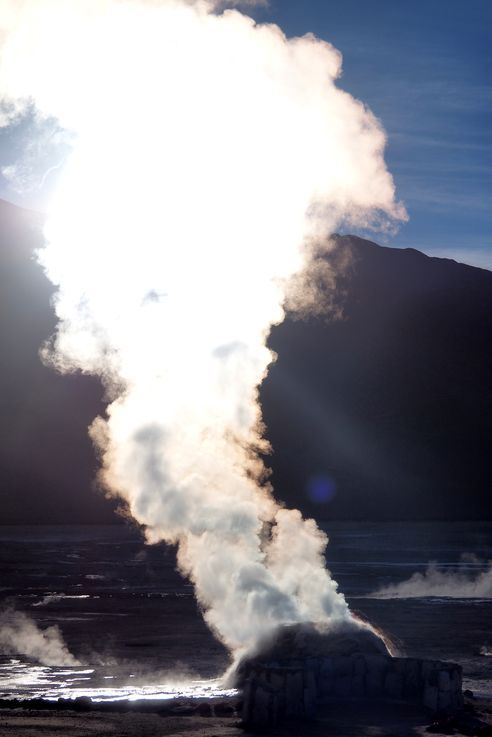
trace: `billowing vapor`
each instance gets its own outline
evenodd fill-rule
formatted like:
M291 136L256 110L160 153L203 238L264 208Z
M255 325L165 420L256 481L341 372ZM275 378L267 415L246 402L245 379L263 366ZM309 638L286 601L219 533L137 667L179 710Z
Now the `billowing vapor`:
M145 528L148 540L177 544L179 569L192 580L208 625L232 651L248 648L279 624L306 621L330 623L351 622L347 605L324 565L326 537L313 522L273 501L258 453L267 450L257 391L274 357L265 345L271 326L282 321L288 282L304 268L313 242L344 224L369 227L406 216L394 199L394 185L384 163L385 132L369 110L335 85L342 66L340 52L312 35L288 40L275 25L259 25L233 8L220 13L218 3L177 0L3 0L0 12L2 31L0 88L10 112L34 104L41 119L51 118L76 137L50 209L40 261L58 290L55 304L60 326L46 355L62 371L79 370L101 376L111 402L106 417L96 419L90 431L102 457L101 479L108 491L124 499L132 516Z
M7 609L0 612L0 652L11 654L20 654L34 659L42 664L50 666L76 666L81 664L69 651L63 639L60 629L56 625L41 629L31 617L24 613L11 609Z
M492 561L483 561L471 554L464 554L459 565L451 568L444 568L435 562L431 562L423 573L417 572L413 573L410 578L399 583L386 586L370 595L374 598L409 598L432 597L469 598L492 598Z

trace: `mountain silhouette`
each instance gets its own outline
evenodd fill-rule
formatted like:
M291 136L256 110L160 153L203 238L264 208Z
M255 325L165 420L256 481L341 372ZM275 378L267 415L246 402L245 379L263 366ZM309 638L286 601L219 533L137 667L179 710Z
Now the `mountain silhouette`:
M279 355L260 391L268 437L274 449L268 459L277 498L321 519L476 519L491 516L488 451L492 436L492 272L442 259L428 257L415 250L386 248L354 236L335 236L335 248L325 258L345 265L337 277L336 303L340 313L336 319L328 315L299 320L289 317L272 331L269 344ZM97 379L81 375L61 376L42 364L38 351L57 324L50 301L54 291L32 253L43 244L39 217L0 200L0 504L0 523L110 523L118 520L114 504L93 488L97 462L86 428L104 410L103 391Z
M34 250L42 246L41 219L34 214L0 201L0 375L0 524L71 523L112 522L114 517L110 503L92 489L98 463L86 431L93 418L104 409L100 384L95 378L79 375L61 375L42 364L39 354L40 347L54 332L56 320L50 301L55 290L34 258Z
M269 344L279 354L261 391L264 415L274 452L271 461L275 489L289 505L296 502L318 515L337 518L474 519L492 515L489 489L489 459L492 425L492 272L440 258L429 257L413 249L387 248L354 236L337 236L333 259L349 264L337 281L342 317L336 321L321 318L299 321L288 320L273 330Z

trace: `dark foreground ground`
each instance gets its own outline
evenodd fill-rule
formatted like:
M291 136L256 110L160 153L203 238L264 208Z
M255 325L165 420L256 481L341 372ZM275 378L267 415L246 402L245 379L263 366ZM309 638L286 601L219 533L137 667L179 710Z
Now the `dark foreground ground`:
M245 737L256 733L243 728L237 716L210 716L128 712L124 713L89 712L12 709L1 709L0 714L0 735L11 737L106 737L172 737L176 735L191 735L195 737ZM314 722L291 722L266 733L280 737L422 737L430 734L481 735L488 737L492 734L492 700L475 701L472 706L470 701L461 725L443 724L429 728L432 721L428 713L408 705L396 704L360 704L348 703L329 706Z
M144 546L137 533L128 528L5 528L0 528L0 608L23 614L42 631L56 625L69 651L80 660L80 665L55 667L40 663L28 651L0 650L0 737L149 737L183 735L195 737L243 737L244 733L235 714L203 709L180 708L180 702L148 705L150 712L116 711L115 699L137 697L145 687L158 695L169 691L169 683L219 678L229 664L227 653L207 629L194 600L192 587L176 573L174 550L162 547ZM464 687L475 692L474 704L484 721L492 722L492 597L487 585L492 579L492 523L355 523L326 523L330 541L327 552L328 565L353 609L389 634L402 656L454 661L463 667ZM358 703L333 706L315 722L286 725L275 734L288 737L401 737L425 735L431 715L400 705L377 706ZM83 711L55 705L48 711L35 707L32 698L106 698L98 710ZM409 597L398 589L389 599L377 593L382 586L403 584L418 572L421 587ZM449 585L446 592L434 588L428 564L436 560ZM478 734L477 729L451 727L439 733ZM475 592L473 582L480 578L482 585ZM8 708L2 708L1 700L12 700ZM24 699L24 709L14 699Z

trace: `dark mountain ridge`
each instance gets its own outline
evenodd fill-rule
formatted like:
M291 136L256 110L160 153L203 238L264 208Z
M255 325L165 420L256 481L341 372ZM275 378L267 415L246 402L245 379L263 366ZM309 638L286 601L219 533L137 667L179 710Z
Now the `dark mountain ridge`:
M344 316L336 321L323 317L299 321L289 319L272 331L270 343L279 356L261 390L265 419L274 451L266 461L272 467L276 496L318 518L349 519L440 519L492 517L489 489L489 447L492 436L492 349L492 272L446 260L427 257L417 251L386 248L354 236L338 236L331 260L349 264L338 277L338 301ZM38 349L56 327L50 301L54 290L31 255L41 243L39 218L0 201L0 336L3 349L0 356L0 523L104 523L117 521L113 504L92 488L97 463L87 433L87 426L104 407L98 380L83 376L61 376L41 364Z
M325 476L331 489L331 500L323 505L330 516L352 518L478 518L491 515L488 456L492 432L492 272L443 259L429 257L415 250L385 248L354 236L336 237L335 261L340 250L350 254L349 266L338 280L343 316L339 321L312 319L302 322L287 321L273 330L270 343L279 356L262 389L265 419L275 452L273 481L289 504L299 497L299 489L309 492L309 479ZM316 510L308 494L307 506Z

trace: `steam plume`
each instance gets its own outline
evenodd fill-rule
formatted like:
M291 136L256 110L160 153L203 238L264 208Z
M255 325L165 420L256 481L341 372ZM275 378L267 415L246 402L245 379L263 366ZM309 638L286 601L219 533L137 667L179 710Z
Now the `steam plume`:
M492 561L486 562L471 554L464 554L459 565L450 569L444 569L435 562L430 562L424 573L415 572L409 579L396 584L385 586L370 595L374 598L408 598L431 597L470 598L492 598Z
M10 609L0 612L0 651L7 653L18 654L28 656L45 665L52 666L76 666L81 664L68 650L58 626L51 626L43 630L39 628L33 619L26 614Z
M382 159L386 136L374 116L361 104L336 86L342 57L331 45L310 35L289 40L275 25L258 25L237 10L213 11L219 4L178 0L3 0L0 12L2 36L0 88L12 110L34 103L41 119L54 118L77 138L62 175L46 227L46 247L38 257L58 290L55 305L60 325L47 357L62 371L79 370L101 376L111 401L106 417L95 420L90 432L102 455L102 480L109 492L126 500L130 513L146 530L148 540L177 543L179 569L192 580L208 624L231 650L246 649L280 623L351 621L347 605L324 565L326 538L315 523L277 505L265 483L258 451L267 449L256 392L274 357L265 345L271 326L282 321L285 290L290 279L305 267L310 242L344 224L370 226L405 214L394 200L394 185Z

